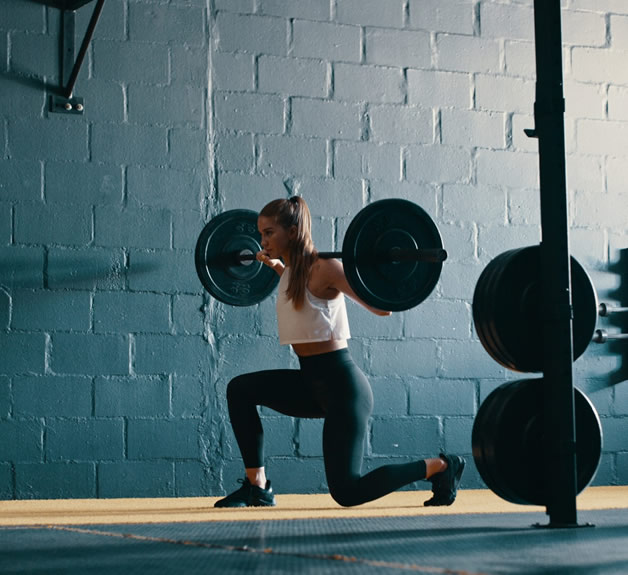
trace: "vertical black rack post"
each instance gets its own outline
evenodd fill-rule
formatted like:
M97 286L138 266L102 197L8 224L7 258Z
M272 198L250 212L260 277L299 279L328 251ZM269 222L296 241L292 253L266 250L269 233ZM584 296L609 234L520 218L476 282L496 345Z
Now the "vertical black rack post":
M541 217L542 238L540 253L541 307L545 390L543 407L545 432L545 453L539 454L538 472L546 478L547 502L546 511L550 518L549 527L577 526L576 494L577 490L573 372L572 305L564 130L564 118L565 104L563 90L562 63L561 0L534 0L536 69L537 73L535 110L535 132L539 146Z

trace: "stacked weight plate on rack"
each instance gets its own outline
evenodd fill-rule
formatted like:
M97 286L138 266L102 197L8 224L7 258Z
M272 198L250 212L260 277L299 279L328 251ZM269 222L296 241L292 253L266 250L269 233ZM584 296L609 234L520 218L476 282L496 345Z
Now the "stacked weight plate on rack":
M488 487L505 500L518 504L547 505L545 478L553 469L544 470L541 456L545 443L543 419L543 386L547 384L543 378L514 381L504 384L491 392L482 404L475 419L472 434L473 454L478 471ZM598 467L602 444L601 425L596 410L583 392L575 387L575 413L577 444L576 452L577 462L577 492L582 491L592 480Z
M543 378L517 380L501 385L488 395L478 411L472 431L473 456L480 475L489 488L501 497L514 503L538 505L548 505L548 496L544 477L553 470L542 471L542 452L548 440L545 436L543 390L549 383ZM544 371L543 354L542 314L545 309L540 279L540 246L530 246L504 252L491 261L481 275L476 285L473 301L473 319L479 339L490 356L501 365L514 371L532 373ZM577 490L582 491L592 480L599 464L602 446L602 427L595 408L582 391L574 387L576 436ZM571 257L571 270L574 360L582 355L592 340L598 313L597 295L589 276L575 258Z
M523 372L543 372L542 338L540 315L543 308L543 296L540 284L540 246L530 246L505 252L490 262L481 275L475 289L473 303L473 316L478 336L487 351L498 363L512 370ZM587 273L575 258L571 257L571 270L573 321L573 340L574 360L582 355L592 340L597 320L598 308L596 291Z

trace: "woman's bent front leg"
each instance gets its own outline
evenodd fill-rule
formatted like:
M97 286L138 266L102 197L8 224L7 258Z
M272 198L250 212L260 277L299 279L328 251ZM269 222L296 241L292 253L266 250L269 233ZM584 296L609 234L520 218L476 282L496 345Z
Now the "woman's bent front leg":
M289 416L298 417L321 418L323 413L315 398L308 383L299 370L268 370L236 376L227 386L227 397L230 421L246 468L259 468L264 466L264 433L257 406L264 406Z

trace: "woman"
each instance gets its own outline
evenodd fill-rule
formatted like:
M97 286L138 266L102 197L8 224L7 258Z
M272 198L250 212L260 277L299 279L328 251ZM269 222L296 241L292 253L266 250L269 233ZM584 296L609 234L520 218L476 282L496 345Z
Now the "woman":
M465 463L461 457L442 454L438 457L407 463L382 466L362 476L363 447L373 403L372 392L367 379L351 358L346 341L350 336L344 293L377 315L386 316L392 313L375 309L359 299L349 285L339 260L318 258L311 237L311 217L306 202L298 196L273 201L264 207L257 218L262 248L256 258L281 276L278 289L277 310L280 343L292 346L299 359L300 370L269 370L238 376L228 384L227 395L230 419L247 474L242 487L215 503L217 507L274 506L275 501L270 482L265 475L263 451L263 431L256 406L264 406L293 417L324 418L323 451L326 476L331 496L342 506L354 506L376 499L414 481L429 479L433 486L433 497L424 505L449 505L453 503Z

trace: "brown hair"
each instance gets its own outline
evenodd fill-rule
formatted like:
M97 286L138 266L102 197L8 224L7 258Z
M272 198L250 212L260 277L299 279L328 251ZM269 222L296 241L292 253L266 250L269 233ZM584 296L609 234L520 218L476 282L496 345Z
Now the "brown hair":
M309 209L304 199L298 196L293 196L288 199L281 199L273 200L262 209L259 215L264 217L273 218L277 224L288 230L295 225L297 232L296 237L290 246L290 276L286 293L288 299L292 301L296 309L301 309L305 298L305 289L311 267L317 257L311 235L311 217Z

